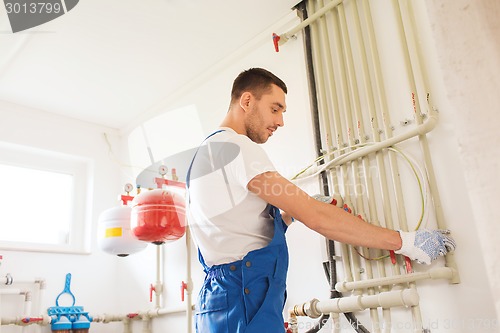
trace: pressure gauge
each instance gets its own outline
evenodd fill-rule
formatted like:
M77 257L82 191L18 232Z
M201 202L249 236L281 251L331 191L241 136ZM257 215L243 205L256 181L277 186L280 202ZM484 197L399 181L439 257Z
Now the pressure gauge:
M167 174L168 170L168 168L166 166L162 165L159 168L159 174L163 176Z
M133 189L133 185L129 183L127 183L126 185L125 183L124 189L126 193L130 193Z

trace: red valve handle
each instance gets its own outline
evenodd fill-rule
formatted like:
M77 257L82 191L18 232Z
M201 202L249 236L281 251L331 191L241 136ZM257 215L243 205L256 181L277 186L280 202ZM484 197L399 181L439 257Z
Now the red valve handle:
M128 202L133 200L134 198L133 196L125 195L121 195L121 200L123 205L126 206Z
M150 302L154 301L153 300L153 291L155 291L155 287L152 285L154 284L150 284Z
M275 51L278 52L279 52L279 43L278 45L280 38L280 36L275 33L274 32L272 36L274 47L275 47Z
M183 280L181 283L180 290L181 288L181 301L184 302L185 289L186 291L187 289L187 282L186 284Z
M409 257L405 256L404 259L405 259L406 273L408 274L413 273L411 259Z
M395 253L392 249L390 252L390 256L392 264L395 265L396 263L396 258Z
M345 211L349 213L352 213L352 209L346 204L345 203L343 207L344 211Z
M22 322L26 324L27 324L31 322L39 322L43 321L43 318L37 317L28 317L21 319Z

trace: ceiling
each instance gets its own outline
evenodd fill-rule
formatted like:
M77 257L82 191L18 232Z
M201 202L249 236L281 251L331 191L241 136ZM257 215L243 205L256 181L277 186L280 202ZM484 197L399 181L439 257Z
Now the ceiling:
M149 109L177 91L211 67L244 46L246 42L263 33L268 33L271 41L271 28L275 22L290 14L292 8L298 0L271 0L147 0L83 0L65 14L51 21L24 31L13 33L5 7L0 5L0 100L118 129L124 128Z

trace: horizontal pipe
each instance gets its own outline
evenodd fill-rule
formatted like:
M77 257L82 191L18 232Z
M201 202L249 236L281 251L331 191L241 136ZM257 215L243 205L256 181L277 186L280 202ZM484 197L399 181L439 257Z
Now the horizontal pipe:
M0 295L23 295L27 292L20 289L12 288L0 288Z
M4 318L0 318L0 324L3 325L12 325L25 326L34 324L43 325L47 325L51 323L52 319L50 316L44 315L40 315L42 316L34 317L18 317Z
M284 44L293 36L303 29L308 26L329 11L344 1L342 0L335 0L330 2L323 7L318 10L313 14L305 20L287 32L279 36L280 38L278 43L280 46Z
M162 308L123 315L112 315L108 314L92 316L92 322L100 322L102 323L119 322L132 319L148 319L165 315L186 312L186 307L180 307L176 308ZM0 325L13 325L24 326L33 324L46 325L50 324L52 319L50 316L43 315L38 317L22 317L0 318ZM17 294L21 295L23 292L17 289L0 289L0 291L9 290L9 294Z
M335 289L340 292L347 292L355 290L375 287L380 286L387 286L418 281L428 279L443 279L452 280L457 272L455 269L447 267L440 267L431 269L425 272L421 272L402 275L398 275L367 280L348 282L350 281L339 282L335 285Z
M320 301L316 299L301 305L297 305L293 307L293 312L298 316L307 316L311 318L319 318L322 314L335 313L346 313L360 311L371 308L376 308L380 307L385 308L389 308L405 306L406 307L419 305L419 297L417 291L414 289L404 289L402 290L385 292L374 295L362 295L347 297L335 298L323 301Z
M427 133L434 129L438 120L438 112L430 108L427 121L406 132L383 141L373 143L338 157L326 164L321 166L316 165L309 168L300 175L297 179L304 178L333 167L341 165L359 158L364 157L370 154L395 145L408 139L422 135Z
M96 315L91 315L93 322L103 322L101 323L117 322L130 319L139 319L159 317L159 316L178 313L182 313L186 312L186 307L179 307L177 308L159 308L140 312L125 314L127 315L114 315L110 314Z
M340 165L358 158L363 157L369 154L392 146L396 144L417 136L425 134L429 132L434 129L437 123L438 117L438 113L434 110L429 110L429 119L424 123L412 129L405 133L390 138L384 141L378 142L374 144L358 149L344 158L340 158L337 162L338 165Z

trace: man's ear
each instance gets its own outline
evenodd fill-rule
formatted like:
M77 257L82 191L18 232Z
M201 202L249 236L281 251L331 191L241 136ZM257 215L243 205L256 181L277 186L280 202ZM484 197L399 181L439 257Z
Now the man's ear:
M250 103L252 98L252 94L249 92L245 92L241 95L240 100L240 106L244 111L248 111L250 106Z

